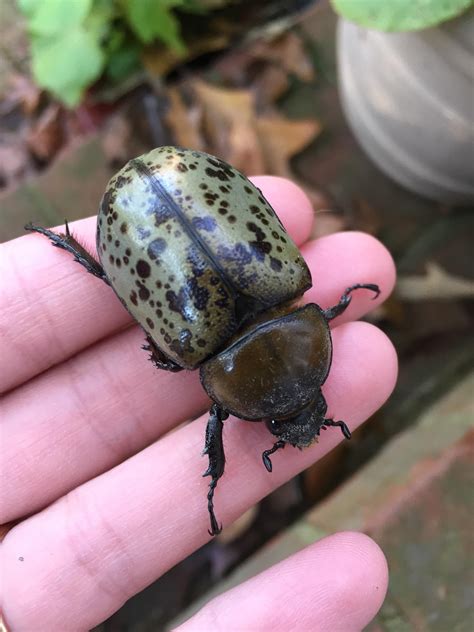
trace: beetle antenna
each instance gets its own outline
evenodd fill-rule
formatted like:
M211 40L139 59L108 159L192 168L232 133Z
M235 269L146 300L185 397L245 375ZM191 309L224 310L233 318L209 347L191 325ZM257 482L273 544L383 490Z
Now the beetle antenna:
M268 472L272 473L272 463L269 456L277 451L277 450L285 448L286 441L280 440L274 444L272 448L263 452L262 455L263 462Z

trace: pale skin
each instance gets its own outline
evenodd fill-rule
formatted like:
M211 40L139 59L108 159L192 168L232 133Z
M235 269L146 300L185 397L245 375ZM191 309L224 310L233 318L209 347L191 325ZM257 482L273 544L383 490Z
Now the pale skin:
M196 372L168 373L155 369L140 348L144 337L107 286L84 271L67 253L54 248L41 235L28 235L0 246L0 332L2 348L0 371L1 412L0 429L0 524L15 522L1 545L1 609L10 630L86 631L104 620L135 594L209 540L206 498L208 481L200 476L207 466L202 454L206 413L188 425L183 422L204 412L209 405ZM328 415L346 421L352 432L383 404L394 388L397 370L396 353L385 335L372 324L353 322L388 298L395 281L394 263L384 246L367 234L346 232L308 242L314 218L309 200L297 186L277 177L254 178L300 247L311 269L314 285L304 298L326 308L336 303L344 289L354 283L368 282L380 285L382 295L373 302L370 291L355 292L351 306L333 324L334 357L331 372L323 390L329 405ZM182 630L362 631L381 606L387 588L387 564L377 544L363 534L342 532L321 540L213 601L182 626ZM260 499L325 454L344 438L335 428L324 432L319 443L302 451L289 448L273 456L273 474L266 472L259 456L273 441L263 424L229 420L225 422L226 470L216 493L216 510L225 527ZM95 217L71 224L72 233L94 253Z

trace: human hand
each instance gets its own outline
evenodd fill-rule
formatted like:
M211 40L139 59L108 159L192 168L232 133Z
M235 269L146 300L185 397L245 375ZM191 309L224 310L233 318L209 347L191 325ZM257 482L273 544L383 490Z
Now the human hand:
M0 389L2 393L0 523L19 521L5 536L1 549L3 576L2 612L11 630L87 630L104 620L130 598L208 540L207 481L200 476L208 463L201 457L207 413L189 425L179 425L210 406L196 372L169 373L155 370L140 348L144 341L143 332L133 324L110 288L88 274L66 253L52 247L43 236L29 235L0 246L0 330L2 338ZM391 256L377 240L362 233L340 233L307 243L314 218L309 201L297 186L279 178L254 178L301 249L312 271L314 286L304 297L326 308L336 303L344 289L354 283L367 282L379 284L382 295L373 302L371 292L355 292L350 308L334 322L334 356L330 375L323 388L329 406L328 415L347 422L352 431L381 406L393 389L397 368L395 351L385 335L369 323L352 322L388 297L396 277ZM372 619L383 601L387 583L386 561L375 543L362 534L341 533L322 540L211 602L181 628L185 630L360 630ZM274 473L267 474L259 457L272 438L263 424L225 421L226 470L214 498L219 518L226 525L275 488L323 456L342 440L341 432L328 430L313 447L274 454ZM72 224L73 233L94 253L95 217Z

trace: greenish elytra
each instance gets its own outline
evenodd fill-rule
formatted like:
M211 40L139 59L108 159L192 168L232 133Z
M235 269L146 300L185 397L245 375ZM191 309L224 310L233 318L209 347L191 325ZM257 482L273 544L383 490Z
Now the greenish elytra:
M207 499L212 536L221 530L214 513L213 498L218 479L224 474L225 458L222 439L223 421L231 414L248 421L263 421L278 441L261 455L267 471L272 471L270 455L288 443L299 448L308 446L329 426L339 426L346 439L351 436L346 423L325 418L327 406L321 390L331 367L332 345L329 322L348 307L353 289L364 288L379 294L376 284L357 284L347 288L337 305L325 311L315 304L296 306L296 302L312 284L308 267L264 195L240 172L216 157L197 151L165 146L130 161L110 180L100 206L97 224L98 262L71 236L67 223L64 235L30 224L25 228L46 235L55 245L70 252L83 267L112 287L122 304L145 331L150 358L157 368L172 371L199 368L202 385L213 401L206 430L205 451L210 463L204 475L211 477Z

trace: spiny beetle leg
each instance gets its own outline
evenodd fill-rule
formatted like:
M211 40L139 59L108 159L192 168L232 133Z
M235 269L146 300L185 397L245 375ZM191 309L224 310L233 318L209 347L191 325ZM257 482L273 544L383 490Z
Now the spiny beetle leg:
M207 455L209 459L209 465L203 476L211 476L211 480L207 497L211 528L208 533L213 536L218 534L222 531L222 526L218 524L214 511L213 500L214 492L218 481L224 472L225 464L225 457L222 438L223 422L230 415L214 403L210 410L210 416L206 427L205 444L203 455Z
M69 226L67 221L65 221L65 233L57 234L48 229L29 223L25 226L25 230L42 234L50 239L54 246L66 250L74 256L74 260L81 264L87 271L103 281L110 286L104 270L100 264L71 234L69 230Z
M372 291L376 294L373 298L374 301L379 295L380 291L378 285L374 284L356 284L347 288L341 298L338 304L324 311L324 316L328 321L333 319L342 314L346 310L350 303L352 298L351 295L352 291L359 289L367 289Z
M172 372L178 372L184 369L168 357L167 357L165 353L159 349L150 336L146 337L147 344L143 345L142 348L144 350L150 352L150 361L159 369L166 370Z

